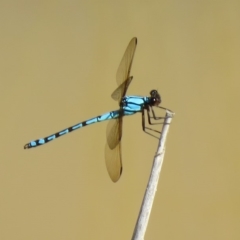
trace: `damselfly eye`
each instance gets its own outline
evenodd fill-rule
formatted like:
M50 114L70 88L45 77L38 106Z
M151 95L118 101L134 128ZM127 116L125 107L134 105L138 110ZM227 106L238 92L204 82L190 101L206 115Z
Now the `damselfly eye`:
M150 95L153 95L155 92L155 90L151 90L150 93Z

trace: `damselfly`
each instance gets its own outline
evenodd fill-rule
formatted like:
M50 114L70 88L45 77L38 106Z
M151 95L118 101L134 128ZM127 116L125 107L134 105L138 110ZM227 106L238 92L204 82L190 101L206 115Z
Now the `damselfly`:
M122 168L121 145L123 116L128 116L140 112L142 115L142 127L143 131L151 135L153 135L146 130L150 130L159 133L161 132L157 131L145 126L145 110L147 114L148 123L152 125L157 123L153 123L150 119L158 120L163 118L161 117L156 117L152 106L163 108L158 106L161 102L161 97L157 90L153 90L150 92L150 96L125 96L128 88L133 78L130 74L132 64L137 43L137 38L133 38L130 42L119 65L116 76L118 87L111 95L114 100L118 101L120 108L117 110L109 112L79 123L49 136L32 141L26 144L23 149L26 149L36 147L44 144L68 133L88 125L106 120L110 120L107 127L107 141L105 149L105 157L106 165L109 175L113 182L117 182L120 177L122 172Z

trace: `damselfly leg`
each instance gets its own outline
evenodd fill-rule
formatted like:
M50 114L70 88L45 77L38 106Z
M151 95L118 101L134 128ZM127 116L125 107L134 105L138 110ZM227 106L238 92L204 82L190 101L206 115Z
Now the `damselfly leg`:
M163 122L152 122L152 119L157 120L163 120L167 118L165 117L157 117L154 110L152 106L149 106L145 109L147 110L147 114L148 124L151 125L159 125L165 123ZM143 108L142 113L142 127L143 131L151 136L156 138L159 139L159 138L160 137L156 136L150 132L149 131L155 132L156 133L160 135L161 133L161 132L155 129L150 128L146 126L145 121L145 112ZM169 110L167 109L162 107L156 106L157 107L162 108L160 109ZM152 117L151 115L152 113Z

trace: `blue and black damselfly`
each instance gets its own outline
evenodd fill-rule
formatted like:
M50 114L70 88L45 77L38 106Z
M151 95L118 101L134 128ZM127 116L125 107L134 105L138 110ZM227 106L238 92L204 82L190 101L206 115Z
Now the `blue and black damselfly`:
M149 131L160 132L145 126L145 110L147 114L148 123L151 125L160 123L153 123L150 119L158 120L164 117L156 117L153 108L153 106L164 109L163 107L158 106L161 102L161 97L157 90L153 90L150 92L150 96L146 97L138 96L125 96L128 88L133 78L130 74L132 64L137 43L137 38L133 38L130 42L125 52L118 69L116 76L118 87L111 95L114 100L118 101L120 108L117 110L109 112L79 123L49 136L32 141L28 143L23 148L27 149L40 146L53 140L68 133L91 124L108 120L110 120L107 127L107 141L105 149L105 157L106 165L109 175L113 182L117 182L120 177L122 172L122 168L121 145L123 116L128 116L140 112L142 115L142 127L143 131L153 136Z

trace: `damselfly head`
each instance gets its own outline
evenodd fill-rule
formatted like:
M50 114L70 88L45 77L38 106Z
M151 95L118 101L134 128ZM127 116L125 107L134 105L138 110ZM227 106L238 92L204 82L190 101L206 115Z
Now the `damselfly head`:
M152 102L153 107L154 106L158 106L161 102L161 97L157 90L151 90L150 94Z

